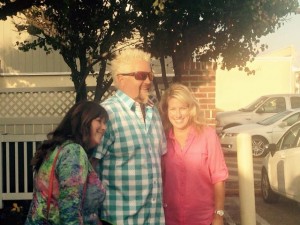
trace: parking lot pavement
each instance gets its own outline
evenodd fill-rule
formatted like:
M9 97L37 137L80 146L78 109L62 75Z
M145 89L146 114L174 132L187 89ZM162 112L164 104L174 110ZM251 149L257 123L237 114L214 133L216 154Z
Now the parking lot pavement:
M225 205L224 224L225 225L241 225L240 210L240 206L239 197L237 196L229 196L231 197L226 197ZM263 218L258 214L256 212L256 215L254 215L256 218L256 225L271 225L270 223Z
M224 225L240 225L240 215L239 194L238 171L237 164L237 160L236 155L231 154L227 154L225 157L226 163L228 167L229 171L229 177L226 183L226 195L225 206ZM254 189L256 197L261 195L260 184L260 172L261 168L262 160L261 158L254 158L253 161L254 183ZM256 214L257 221L257 225L269 225L266 223Z
M233 196L229 197L226 197L225 202L225 208L224 221L224 225L240 225L240 215L239 200L238 196Z
M236 155L232 155L228 154L225 157L226 162L229 172L229 177L227 181L226 182L226 196L234 196L238 195L239 190L238 179L238 175L237 160ZM261 171L260 173L262 162L262 158L254 158L253 161L254 182L255 195L260 195L260 187Z

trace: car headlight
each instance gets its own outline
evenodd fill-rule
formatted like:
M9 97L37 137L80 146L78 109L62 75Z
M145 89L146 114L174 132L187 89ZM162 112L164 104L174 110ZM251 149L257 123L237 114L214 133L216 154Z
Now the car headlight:
M235 137L239 134L237 133L225 133L224 132L223 137Z

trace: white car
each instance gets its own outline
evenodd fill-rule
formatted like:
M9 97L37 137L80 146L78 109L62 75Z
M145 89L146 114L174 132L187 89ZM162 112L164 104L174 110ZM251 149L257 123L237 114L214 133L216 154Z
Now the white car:
M293 109L300 108L300 94L274 94L270 95L266 95L262 96L252 103L245 107L235 111L218 112L216 116L216 130L218 134L225 129L239 125L253 123L257 122L283 111Z
M246 124L233 127L223 130L220 135L220 140L222 148L225 153L237 151L237 135L240 133L247 133L251 135L252 139L252 145L253 157L261 157L266 155L267 153L265 146L270 143L276 143L286 130L296 122L300 120L300 109L295 110L288 110L274 115L270 117L256 123Z
M270 203L278 202L279 196L283 196L290 199L294 200L300 203L300 135L300 123L296 123L296 124L286 131L285 133L276 144L272 144L268 145L269 153L263 160L262 172L261 177L261 186L262 196L265 202Z

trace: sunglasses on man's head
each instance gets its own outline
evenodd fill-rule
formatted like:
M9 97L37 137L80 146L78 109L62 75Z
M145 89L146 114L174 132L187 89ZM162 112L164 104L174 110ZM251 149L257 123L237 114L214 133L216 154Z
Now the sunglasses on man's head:
M130 76L135 76L133 77L137 80L143 80L143 81L147 79L147 76L151 82L152 81L153 81L154 76L153 72L149 72L137 71L138 72L125 73L119 74L117 75Z

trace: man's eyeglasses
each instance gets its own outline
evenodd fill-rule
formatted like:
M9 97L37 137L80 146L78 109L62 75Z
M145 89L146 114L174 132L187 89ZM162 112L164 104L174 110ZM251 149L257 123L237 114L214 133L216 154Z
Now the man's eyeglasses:
M135 76L133 77L137 80L141 80L143 81L147 79L147 76L151 82L152 81L153 81L154 76L153 72L149 72L137 71L138 72L125 73L119 74L117 75L130 76Z

